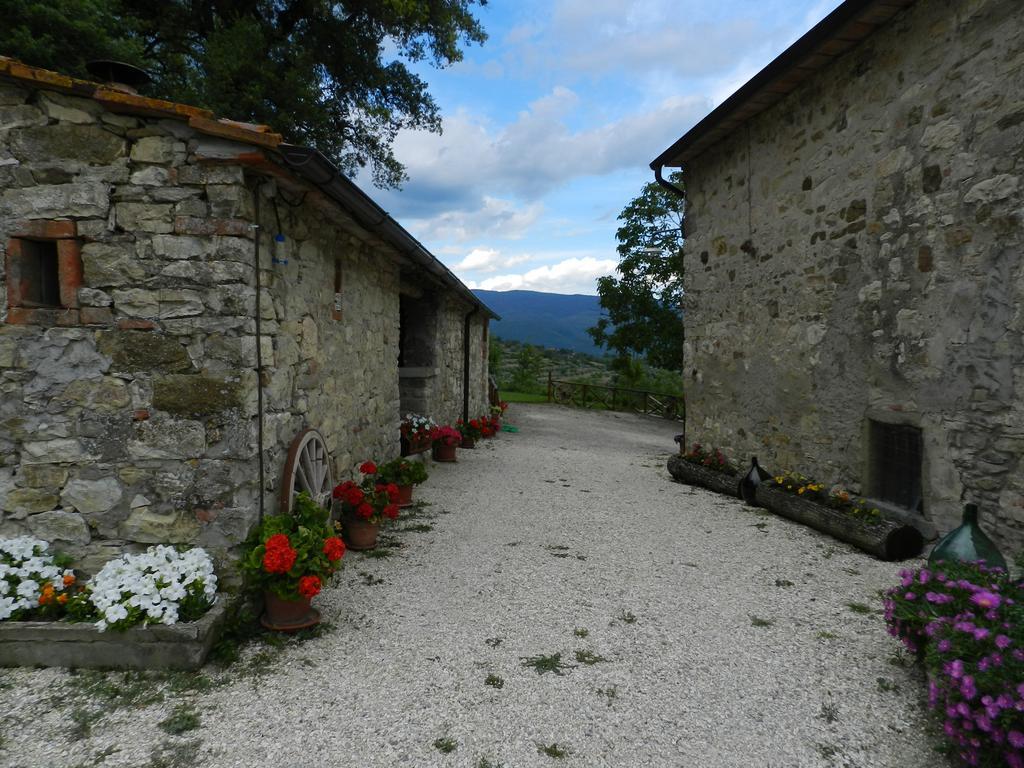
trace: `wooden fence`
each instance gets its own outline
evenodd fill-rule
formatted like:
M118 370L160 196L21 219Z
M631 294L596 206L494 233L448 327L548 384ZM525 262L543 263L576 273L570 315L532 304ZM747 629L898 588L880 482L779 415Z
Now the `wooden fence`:
M547 388L547 400L554 403L584 408L634 412L639 414L656 416L675 421L685 421L685 398L681 396L605 385L556 380L549 373Z

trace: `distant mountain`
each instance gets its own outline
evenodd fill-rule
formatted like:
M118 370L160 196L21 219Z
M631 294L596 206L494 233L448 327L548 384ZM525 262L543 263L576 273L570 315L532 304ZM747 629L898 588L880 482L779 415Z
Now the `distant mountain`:
M520 290L504 291L474 290L475 294L501 317L501 321L492 321L491 333L503 339L525 342L540 346L566 349L601 356L606 351L594 345L586 330L596 324L601 312L599 297L575 294L569 295Z

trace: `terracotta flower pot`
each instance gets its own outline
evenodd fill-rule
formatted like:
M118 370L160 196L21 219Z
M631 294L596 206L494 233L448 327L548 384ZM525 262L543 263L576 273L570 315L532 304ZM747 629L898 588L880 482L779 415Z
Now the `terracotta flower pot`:
M400 507L406 507L412 504L413 492L413 485L398 485L398 498L397 502Z
M463 436L462 441L460 447L464 449L474 449L475 447L476 439L470 436Z
M350 549L358 551L372 549L376 546L379 529L379 525L349 514L343 521L343 535L346 546Z
M441 443L435 443L433 447L433 460L440 462L457 462L456 456L457 446L453 445L448 445Z
M260 619L262 626L273 631L292 632L313 626L319 623L321 617L319 611L311 607L311 599L303 597L295 600L285 600L267 590L264 594L264 611Z

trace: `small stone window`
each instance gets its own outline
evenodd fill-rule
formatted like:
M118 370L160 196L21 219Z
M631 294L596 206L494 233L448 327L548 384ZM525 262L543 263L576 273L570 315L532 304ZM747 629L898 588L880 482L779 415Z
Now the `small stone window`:
M57 243L53 241L42 241L20 240L21 258L16 261L19 273L11 277L20 281L21 306L28 308L61 308Z
M332 305L332 318L337 321L342 320L342 262L340 258L334 258L334 289Z
M78 290L82 283L82 268L79 242L76 238L76 224L72 221L31 221L23 224L7 244L6 255L6 272L8 315L7 322L13 324L76 325L82 322L78 301Z
M869 432L870 468L870 495L883 501L887 501L913 511L923 512L922 474L923 454L922 432L920 428L903 424L892 424L874 421L870 421Z

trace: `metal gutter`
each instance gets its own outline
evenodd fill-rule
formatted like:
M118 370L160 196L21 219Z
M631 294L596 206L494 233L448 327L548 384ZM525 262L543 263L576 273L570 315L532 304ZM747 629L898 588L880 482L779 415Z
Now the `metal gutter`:
M297 175L315 185L348 212L361 226L377 235L429 272L437 281L450 288L462 298L495 320L501 317L488 307L440 261L357 186L340 172L332 162L316 149L281 143L276 150L288 168Z

